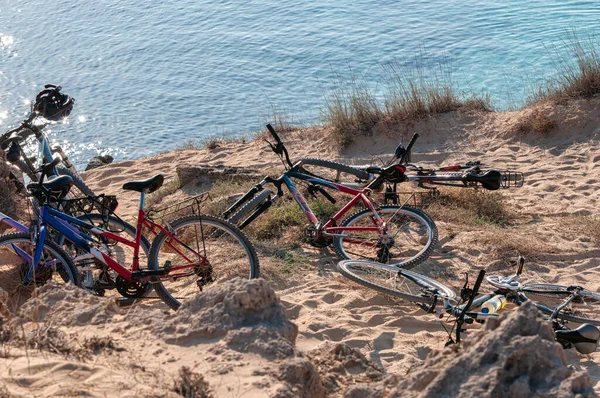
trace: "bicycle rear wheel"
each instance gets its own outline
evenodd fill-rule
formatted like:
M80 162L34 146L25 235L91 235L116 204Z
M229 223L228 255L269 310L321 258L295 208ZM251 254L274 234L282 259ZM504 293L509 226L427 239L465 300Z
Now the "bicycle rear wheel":
M334 238L334 249L339 256L345 259L375 261L390 264L394 264L405 269L409 269L419 264L427 259L437 243L438 239L437 227L431 218L424 211L408 206L386 205L379 208L377 212L380 217L388 226L388 235L383 237L380 232L368 231L342 231L340 236ZM368 209L364 209L342 221L340 227L376 227L372 212Z
M430 303L435 296L445 299L454 299L456 296L453 290L439 282L414 272L393 266L371 261L349 260L345 260L338 263L337 267L341 274L353 281L371 289L390 295L398 297L419 303Z
M521 288L521 293L529 300L533 301L541 312L547 315L552 315L557 307L558 307L575 294L576 296L566 307L559 311L556 317L559 321L569 321L577 323L587 323L595 325L600 325L600 295L590 291L581 287L557 285L553 284L531 284ZM575 289L581 289L576 293Z
M249 240L235 225L213 216L205 215L190 215L171 222L168 229L177 239L172 238L162 232L156 237L152 243L149 256L149 270L156 270L163 269L168 266L171 270L167 277L162 277L153 281L155 289L159 297L174 310L178 309L184 299L193 297L206 286L210 286L221 281L241 277L247 279L257 278L259 274L259 262L255 251ZM178 270L177 267L185 267Z
M369 180L373 178L371 174L363 170L347 165L340 163L317 158L303 158L295 162L301 164L303 169L315 175L330 181L341 183L356 183L356 179L362 180L362 186L366 185Z
M19 308L23 302L30 297L34 289L49 282L60 283L72 283L77 286L81 285L80 277L69 255L64 252L57 244L49 240L45 240L41 261L34 269L33 279L28 285L23 284L30 267L36 245L32 240L29 233L11 233L0 237L0 287L7 295L7 306L13 311Z

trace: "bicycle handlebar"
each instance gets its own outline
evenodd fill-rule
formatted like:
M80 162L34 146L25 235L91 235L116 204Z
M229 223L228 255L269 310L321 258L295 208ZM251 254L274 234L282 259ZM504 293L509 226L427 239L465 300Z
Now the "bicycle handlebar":
M269 144L274 152L281 157L284 155L288 166L292 169L293 165L289 157L288 151L278 135L274 129L270 124L265 125L277 143L276 145ZM287 167L285 163L284 161L284 166ZM282 160L283 162L283 157Z
M410 158L410 153L419 135L418 133L414 133L402 156L400 160L400 164L402 164L407 163Z
M267 124L266 126L268 130L276 141L279 144L283 145L283 144L280 138L274 129L270 124Z

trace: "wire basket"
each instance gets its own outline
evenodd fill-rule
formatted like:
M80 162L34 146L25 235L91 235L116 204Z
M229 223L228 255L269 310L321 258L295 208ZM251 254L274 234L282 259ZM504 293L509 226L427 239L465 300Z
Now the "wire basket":
M522 172L517 172L505 170L501 172L501 188L522 187L524 183L524 176Z
M408 205L419 208L425 207L434 200L439 197L439 192L437 188L433 188L426 191L418 191L396 192L390 191L377 194L378 199L381 203L390 204Z
M210 192L206 191L195 196L165 207L148 211L147 217L153 219L163 219L174 215L181 216L191 214L200 214L201 204L211 199Z
M112 215L118 206L117 196L100 194L102 195L84 197L63 199L60 204L60 210L68 214L75 215L81 214L98 213L102 214L104 216Z

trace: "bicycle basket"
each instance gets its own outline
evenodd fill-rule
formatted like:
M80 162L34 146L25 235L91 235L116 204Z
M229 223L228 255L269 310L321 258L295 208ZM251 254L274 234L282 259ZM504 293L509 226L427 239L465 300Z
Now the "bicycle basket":
M205 191L195 196L165 207L157 209L148 210L147 217L153 219L163 219L169 216L176 216L178 217L191 214L200 214L201 204L207 200L211 199L209 191Z
M100 194L102 195L64 199L61 203L61 210L66 213L74 215L94 213L99 213L105 216L113 215L118 206L118 202L115 195L108 195Z
M394 192L391 190L378 194L379 197L382 198L381 202L387 204L392 204L409 205L414 207L421 208L426 206L439 196L439 191L435 188L426 191L404 192Z
M513 187L522 187L524 182L524 177L523 173L505 170L501 172L501 188L505 189Z

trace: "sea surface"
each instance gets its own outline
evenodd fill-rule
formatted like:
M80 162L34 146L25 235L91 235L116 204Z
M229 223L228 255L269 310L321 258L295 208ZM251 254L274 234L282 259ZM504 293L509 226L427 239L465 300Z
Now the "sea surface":
M28 113L29 103L46 82L58 84L76 99L76 108L66 123L51 126L50 135L81 165L98 153L109 153L121 160L151 155L213 136L253 134L276 115L284 115L296 123L319 123L322 109L333 90L351 79L366 84L383 99L389 66L404 68L418 63L434 70L440 65L451 71L453 82L465 92L488 92L498 110L521 105L533 87L556 74L556 56L569 58L568 37L574 31L581 37L594 36L600 24L600 4L596 1L542 0L519 1L391 0L279 1L250 0L238 1L170 0L155 1L111 0L82 1L0 0L0 131L15 125Z

